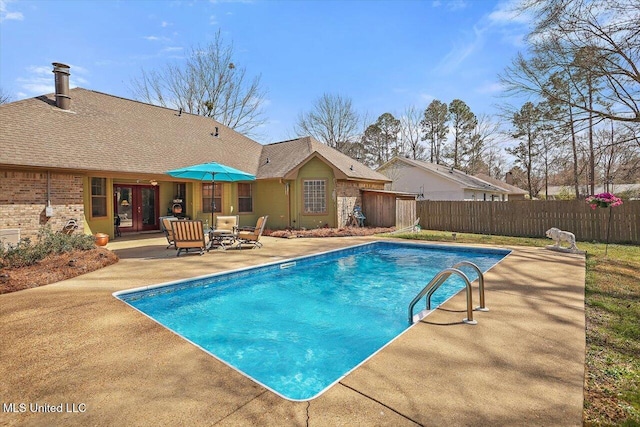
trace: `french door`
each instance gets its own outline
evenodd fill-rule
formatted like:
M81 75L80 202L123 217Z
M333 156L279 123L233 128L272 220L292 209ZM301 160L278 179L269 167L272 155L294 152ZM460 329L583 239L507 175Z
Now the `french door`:
M123 232L133 232L159 229L159 219L158 215L159 209L159 191L157 186L143 185L130 185L116 184L114 187L114 215L120 218L120 230Z

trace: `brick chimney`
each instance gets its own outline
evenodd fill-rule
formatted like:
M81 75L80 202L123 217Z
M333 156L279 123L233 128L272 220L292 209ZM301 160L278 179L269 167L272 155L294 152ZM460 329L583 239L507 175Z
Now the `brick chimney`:
M513 175L510 171L506 173L505 178L505 182L508 184L513 185Z
M56 106L64 110L69 110L71 99L69 95L69 86L70 66L60 63L52 63L53 67L54 67L53 72L55 75L55 88Z

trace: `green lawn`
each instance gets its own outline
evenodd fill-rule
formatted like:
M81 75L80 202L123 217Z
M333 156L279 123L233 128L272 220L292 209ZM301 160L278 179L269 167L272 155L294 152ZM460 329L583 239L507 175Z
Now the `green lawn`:
M587 251L585 295L586 337L585 395L583 418L585 425L607 425L640 426L640 246L610 244L605 257L605 244L599 243L578 242L579 249ZM457 233L455 243L476 243L500 245L545 246L552 243L550 239L524 238ZM393 236L409 239L453 242L452 232L430 231L424 230L418 233L398 234Z

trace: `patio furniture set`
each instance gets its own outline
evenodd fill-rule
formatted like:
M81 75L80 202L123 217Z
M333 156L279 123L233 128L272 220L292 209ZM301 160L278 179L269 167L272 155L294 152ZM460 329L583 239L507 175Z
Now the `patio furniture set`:
M167 249L172 247L177 250L177 257L183 251L187 252L191 249L199 249L201 255L215 247L225 250L229 248L241 249L243 247L260 248L263 244L259 241L264 229L269 215L258 218L255 227L239 227L239 216L220 216L216 218L215 228L204 227L202 220L185 220L177 218L166 217L162 219L163 227L168 243Z

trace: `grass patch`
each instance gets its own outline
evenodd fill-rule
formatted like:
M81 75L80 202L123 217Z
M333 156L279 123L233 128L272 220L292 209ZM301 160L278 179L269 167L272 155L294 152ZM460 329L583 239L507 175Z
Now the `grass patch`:
M638 277L640 270L640 246L610 244L607 248L603 243L578 242L579 249L587 251L586 262L585 298L586 338L585 380L583 422L589 426L611 425L630 426L640 426L640 281ZM396 234L392 236L406 239L461 243L542 247L551 244L550 239L495 236L459 233L436 231L424 230L418 233Z

